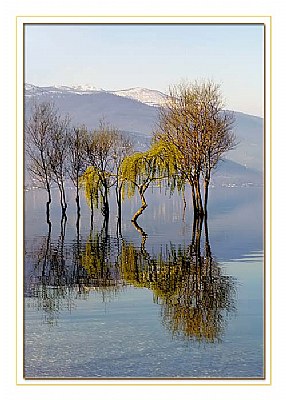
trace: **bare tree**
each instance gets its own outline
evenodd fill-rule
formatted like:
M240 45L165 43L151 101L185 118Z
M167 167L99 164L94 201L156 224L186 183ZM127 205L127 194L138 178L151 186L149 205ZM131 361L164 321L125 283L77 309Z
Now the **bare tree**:
M32 115L29 120L25 124L25 145L28 165L28 169L33 180L36 180L39 186L45 189L48 194L48 200L46 204L46 214L47 222L50 222L51 187L52 177L52 172L50 160L51 148L51 137L54 127L54 123L56 118L56 114L53 105L49 103L42 103L40 104L35 104L32 111Z
M211 175L211 173L224 153L231 149L235 146L235 137L232 131L234 119L231 113L224 111L222 99L219 86L210 81L199 83L181 83L170 88L168 102L161 110L159 118L159 129L155 137L164 142L167 148L170 147L170 151L176 152L177 158L177 173L181 180L184 180L191 185L194 211L198 215L204 215L207 211L208 192ZM201 194L201 188L202 180L204 187L204 200Z
M101 121L99 128L95 130L86 138L85 145L86 158L89 166L93 167L93 173L98 181L96 186L100 193L101 212L105 219L109 220L109 193L110 187L114 184L114 180L112 179L112 173L114 166L114 158L113 154L114 142L114 131L105 122Z
M68 148L69 126L70 120L68 116L62 117L56 113L54 119L53 128L51 132L50 166L51 168L53 181L57 184L60 194L60 199L62 210L62 217L66 217L67 204L65 190L65 182L67 175L67 164Z
M79 222L80 212L80 200L79 196L80 184L80 178L84 171L86 167L85 150L85 145L87 134L87 130L85 126L73 128L70 132L67 142L68 148L68 174L74 185L76 189L76 198L78 222Z
M87 135L84 144L87 163L89 164L89 168L87 168L88 174L84 174L82 178L90 179L92 173L94 184L93 197L97 206L100 197L101 209L102 214L107 221L109 217L109 192L111 187L115 186L116 197L118 209L118 219L121 220L121 209L122 187L123 183L120 176L120 167L125 156L131 153L132 149L132 145L128 138L123 135L115 128L101 120L99 128L94 130L91 134ZM90 197L89 201L92 206L92 204Z
M115 185L116 197L118 213L118 226L120 231L121 222L122 200L122 195L123 181L121 178L120 170L123 160L133 152L133 146L129 138L125 136L121 133L114 129L114 136L113 155L114 161L113 172L115 176Z

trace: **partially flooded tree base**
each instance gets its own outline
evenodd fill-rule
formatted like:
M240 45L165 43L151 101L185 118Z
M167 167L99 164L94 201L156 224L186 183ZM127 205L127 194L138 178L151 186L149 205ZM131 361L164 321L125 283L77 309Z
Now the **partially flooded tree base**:
M148 206L147 204L143 204L140 208L133 216L131 220L131 222L136 222L136 221L138 218L143 212L147 207Z

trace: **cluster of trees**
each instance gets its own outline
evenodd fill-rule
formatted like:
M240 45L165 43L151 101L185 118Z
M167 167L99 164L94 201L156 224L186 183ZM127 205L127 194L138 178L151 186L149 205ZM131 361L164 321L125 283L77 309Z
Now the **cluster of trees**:
M155 139L161 141L167 152L176 154L176 178L178 188L183 188L187 182L191 187L194 212L199 215L206 215L210 180L213 169L217 166L218 162L226 152L234 148L236 144L235 136L233 132L234 116L229 111L225 112L219 85L212 82L196 83L184 83L170 87L169 100L165 107L161 109L159 120L159 128ZM201 194L201 187L204 187L204 195Z
M115 128L102 121L98 129L89 132L85 126L77 127L72 127L68 116L61 117L52 103L41 103L35 105L31 117L25 125L26 133L26 150L28 158L28 168L33 179L37 181L40 187L46 189L48 196L46 207L47 222L50 222L51 186L55 183L59 190L63 218L66 219L67 203L65 189L65 183L68 178L72 181L76 189L76 198L78 221L80 216L80 187L84 188L87 200L91 208L91 216L93 220L93 209L100 206L103 215L108 221L109 215L109 191L111 187L115 187L119 212L121 216L121 200L122 182L119 177L119 171L122 161L132 150L131 142Z
M84 188L86 197L91 209L91 219L93 219L94 207L100 207L106 221L109 216L109 194L111 186L115 188L118 210L118 218L121 219L121 203L125 196L133 196L137 190L143 204L131 219L134 223L147 206L145 192L152 183L167 185L172 193L176 189L183 194L186 186L191 186L194 216L206 216L211 174L223 154L235 147L235 137L232 130L234 121L233 115L223 109L222 97L219 86L210 81L201 83L182 83L171 87L166 105L160 109L159 119L150 148L145 152L134 152L131 142L115 128L103 122L91 133L85 127L71 128L69 118L59 116L52 105L44 103L35 105L32 116L26 125L27 151L29 158L29 168L33 176L48 191L47 218L49 222L49 208L51 200L51 183L56 182L61 196L62 215L66 218L66 200L64 182L68 176L75 185L78 219L80 214L79 193L80 187Z

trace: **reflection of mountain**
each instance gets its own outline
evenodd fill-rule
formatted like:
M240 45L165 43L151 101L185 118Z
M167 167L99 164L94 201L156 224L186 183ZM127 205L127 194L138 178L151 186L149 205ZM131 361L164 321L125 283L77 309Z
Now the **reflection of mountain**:
M207 228L205 228L205 240L202 248L202 221L195 221L194 225L192 241L187 247L170 245L163 246L155 255L150 253L145 249L146 234L142 236L142 243L140 247L135 247L133 243L117 238L112 239L104 231L100 233L91 231L89 236L85 242L77 240L71 245L64 245L64 235L61 234L57 243L52 243L50 238L51 234L50 229L48 235L38 249L33 249L34 270L30 273L30 279L26 281L25 292L29 295L30 304L44 312L44 320L52 324L56 322L62 309L72 309L75 299L79 296L87 296L92 289L100 292L104 301L122 290L125 285L147 288L153 292L155 302L160 304L163 324L174 335L179 335L185 338L201 341L213 342L219 340L223 335L226 322L226 314L235 310L234 302L235 284L233 278L224 274L221 268L212 255L209 243Z
M68 113L71 117L74 124L84 124L91 129L97 127L100 119L104 118L132 138L138 150L145 150L149 144L152 132L155 128L158 114L158 105L164 101L164 94L153 90L136 88L134 89L111 92L90 88L48 87L42 88L31 85L26 85L25 97L27 117L29 116L30 106L34 100L41 101L52 101L62 114ZM241 113L235 112L236 123L235 130L239 144L236 149L228 153L226 157L237 164L227 162L219 167L216 175L220 177L219 183L249 183L262 184L263 156L263 122L261 118ZM226 167L229 175L224 179Z

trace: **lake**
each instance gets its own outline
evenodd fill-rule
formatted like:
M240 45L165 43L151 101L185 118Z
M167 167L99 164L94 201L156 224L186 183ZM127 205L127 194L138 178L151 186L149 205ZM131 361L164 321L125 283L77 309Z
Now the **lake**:
M104 226L100 212L96 211L92 230L89 210L84 198L81 198L82 211L78 230L76 224L75 191L67 187L68 203L68 218L66 224L62 223L57 191L53 189L53 201L51 209L51 227L45 221L46 192L36 189L25 192L24 345L24 378L247 378L264 379L264 313L263 187L214 187L210 189L208 225L192 219L191 194L186 192L187 206L185 210L182 199L177 195L170 197L158 188L150 189L146 196L148 207L137 221L140 226L135 226L129 221L140 204L136 197L124 202L121 230L117 230L115 201L111 199L111 213L108 226Z

